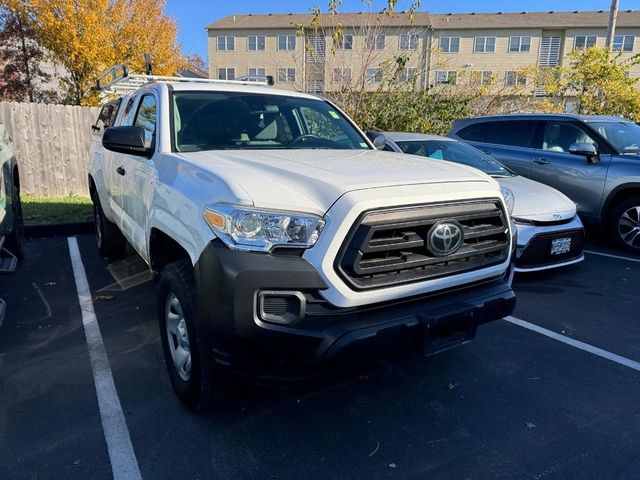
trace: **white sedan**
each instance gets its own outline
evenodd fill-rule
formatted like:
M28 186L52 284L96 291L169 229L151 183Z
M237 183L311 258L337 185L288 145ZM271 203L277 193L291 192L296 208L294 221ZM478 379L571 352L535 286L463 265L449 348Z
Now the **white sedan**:
M467 144L454 139L432 135L408 133L392 133L383 133L385 140L385 150L417 155L459 163L476 168L492 176L499 182L513 221L517 227L518 235L516 258L516 271L533 271L559 267L583 261L584 231L583 225L577 214L575 203L556 189L520 176L516 174L490 156ZM371 138L382 134L375 132L369 132Z

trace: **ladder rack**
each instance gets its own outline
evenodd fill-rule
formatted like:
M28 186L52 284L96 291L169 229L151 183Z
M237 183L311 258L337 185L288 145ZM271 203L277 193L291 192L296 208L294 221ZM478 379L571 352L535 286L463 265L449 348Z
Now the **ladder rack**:
M136 90L147 83L156 82L184 82L208 84L220 84L243 85L252 84L273 85L273 76L248 76L233 80L224 80L200 78L169 76L162 76L139 74L130 74L126 65L114 65L108 69L97 78L96 89L104 94L125 94Z

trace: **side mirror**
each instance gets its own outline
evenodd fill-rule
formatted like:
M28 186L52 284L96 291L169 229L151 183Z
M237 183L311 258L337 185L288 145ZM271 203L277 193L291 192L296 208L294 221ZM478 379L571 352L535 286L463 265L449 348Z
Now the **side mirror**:
M590 143L573 143L569 148L569 153L586 157L588 163L598 163L599 159L597 150L595 145Z
M371 140L375 148L379 150L383 150L386 145L386 139L383 133L379 132L371 131L366 132L367 137Z
M142 127L134 126L119 126L115 127L109 127L104 130L102 141L102 145L108 150L120 153L148 157L152 155L152 149L145 146L145 131Z

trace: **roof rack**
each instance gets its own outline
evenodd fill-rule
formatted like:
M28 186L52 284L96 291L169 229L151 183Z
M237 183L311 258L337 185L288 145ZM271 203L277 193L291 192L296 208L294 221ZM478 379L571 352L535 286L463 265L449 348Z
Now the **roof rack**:
M130 74L126 65L114 65L108 69L98 77L95 89L104 94L125 94L136 90L147 83L156 82L186 82L210 84L231 84L236 85L259 84L272 86L274 84L274 80L272 76L249 76L243 77L233 80L222 80L214 79L151 75L141 74Z

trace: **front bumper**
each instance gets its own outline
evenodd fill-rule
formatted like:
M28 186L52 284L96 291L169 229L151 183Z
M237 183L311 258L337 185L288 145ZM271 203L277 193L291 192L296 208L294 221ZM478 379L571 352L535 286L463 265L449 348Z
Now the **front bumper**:
M517 247L515 257L515 272L530 272L562 267L584 261L583 251L585 239L585 231L580 218L576 215L570 222L557 225L551 225L543 226L514 223L517 228ZM563 238L569 236L572 240L571 250L563 254L557 255L551 255L551 241L556 238Z
M198 303L198 332L211 340L211 350L217 362L238 373L254 377L272 377L284 372L302 372L355 354L359 358L398 348L405 350L416 348L427 355L472 339L479 325L511 315L515 305L515 295L510 286L511 269L496 277L438 292L355 307L335 307L319 294L328 287L317 272L306 260L296 255L272 255L228 250L218 241L214 241L205 250L195 266L195 274ZM266 321L259 305L260 293L299 292L304 299L304 309L290 325Z

